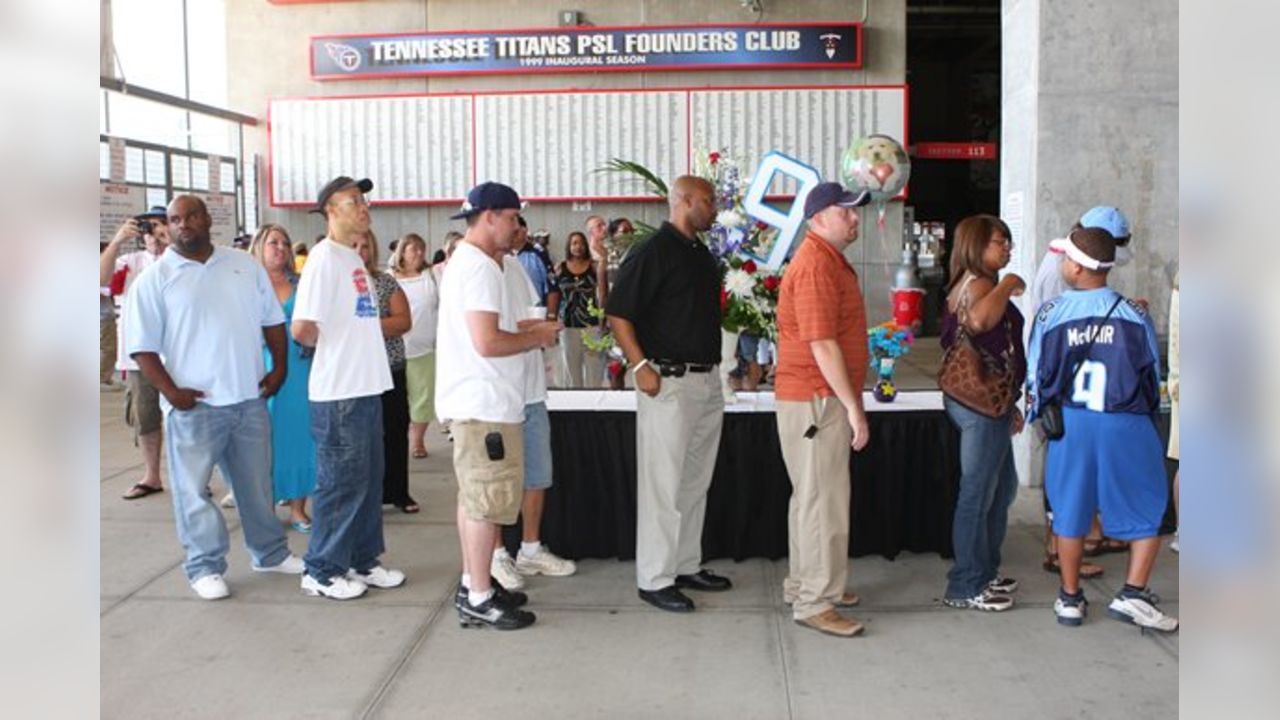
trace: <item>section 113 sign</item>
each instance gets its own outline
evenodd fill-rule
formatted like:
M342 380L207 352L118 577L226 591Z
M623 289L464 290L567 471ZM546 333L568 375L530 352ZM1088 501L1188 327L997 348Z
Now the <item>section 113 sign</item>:
M598 27L314 36L310 42L312 78L319 80L463 75L626 71L630 72L765 68L784 69L854 69L862 67L861 23L774 23L764 24Z

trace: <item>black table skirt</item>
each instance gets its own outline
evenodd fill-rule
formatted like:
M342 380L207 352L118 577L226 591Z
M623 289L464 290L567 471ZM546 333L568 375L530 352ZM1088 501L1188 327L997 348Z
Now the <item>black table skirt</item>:
M852 482L850 556L878 554L891 559L903 550L951 555L952 516L959 477L959 434L941 411L870 412L871 442L861 453L851 453ZM569 558L635 558L636 474L635 414L630 412L552 411L551 418L555 486L548 492L541 537L556 553ZM779 446L774 413L726 413L714 477L708 496L703 543L704 559L761 557L775 559L788 555L787 514L791 488ZM505 530L504 540L514 549L520 538L518 526Z

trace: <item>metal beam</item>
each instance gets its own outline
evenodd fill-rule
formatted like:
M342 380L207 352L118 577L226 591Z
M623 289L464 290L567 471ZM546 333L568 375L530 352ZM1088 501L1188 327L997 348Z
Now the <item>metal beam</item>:
M121 80L100 76L100 88L119 93L172 106L181 109L251 126L256 126L260 123L256 117L190 100L142 87L128 84Z

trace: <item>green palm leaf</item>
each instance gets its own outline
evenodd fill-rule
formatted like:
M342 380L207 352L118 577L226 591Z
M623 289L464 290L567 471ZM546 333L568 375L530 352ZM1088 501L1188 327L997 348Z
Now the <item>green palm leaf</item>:
M644 182L648 191L664 199L668 197L669 191L665 182L646 167L636 162L619 158L611 158L605 165L592 171L598 173L609 172L622 173L635 176Z

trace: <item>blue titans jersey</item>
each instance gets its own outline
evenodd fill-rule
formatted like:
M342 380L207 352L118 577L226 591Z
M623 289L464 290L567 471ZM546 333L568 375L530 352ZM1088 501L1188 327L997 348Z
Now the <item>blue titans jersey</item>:
M1069 290L1040 307L1036 315L1027 351L1029 371L1027 380L1028 420L1034 419L1042 403L1056 398L1062 406L1111 413L1153 414L1158 408L1160 367L1156 335L1150 316L1134 302L1123 298L1104 326L1099 324L1119 295L1109 287L1085 291ZM1085 351L1091 339L1095 340L1086 358Z

